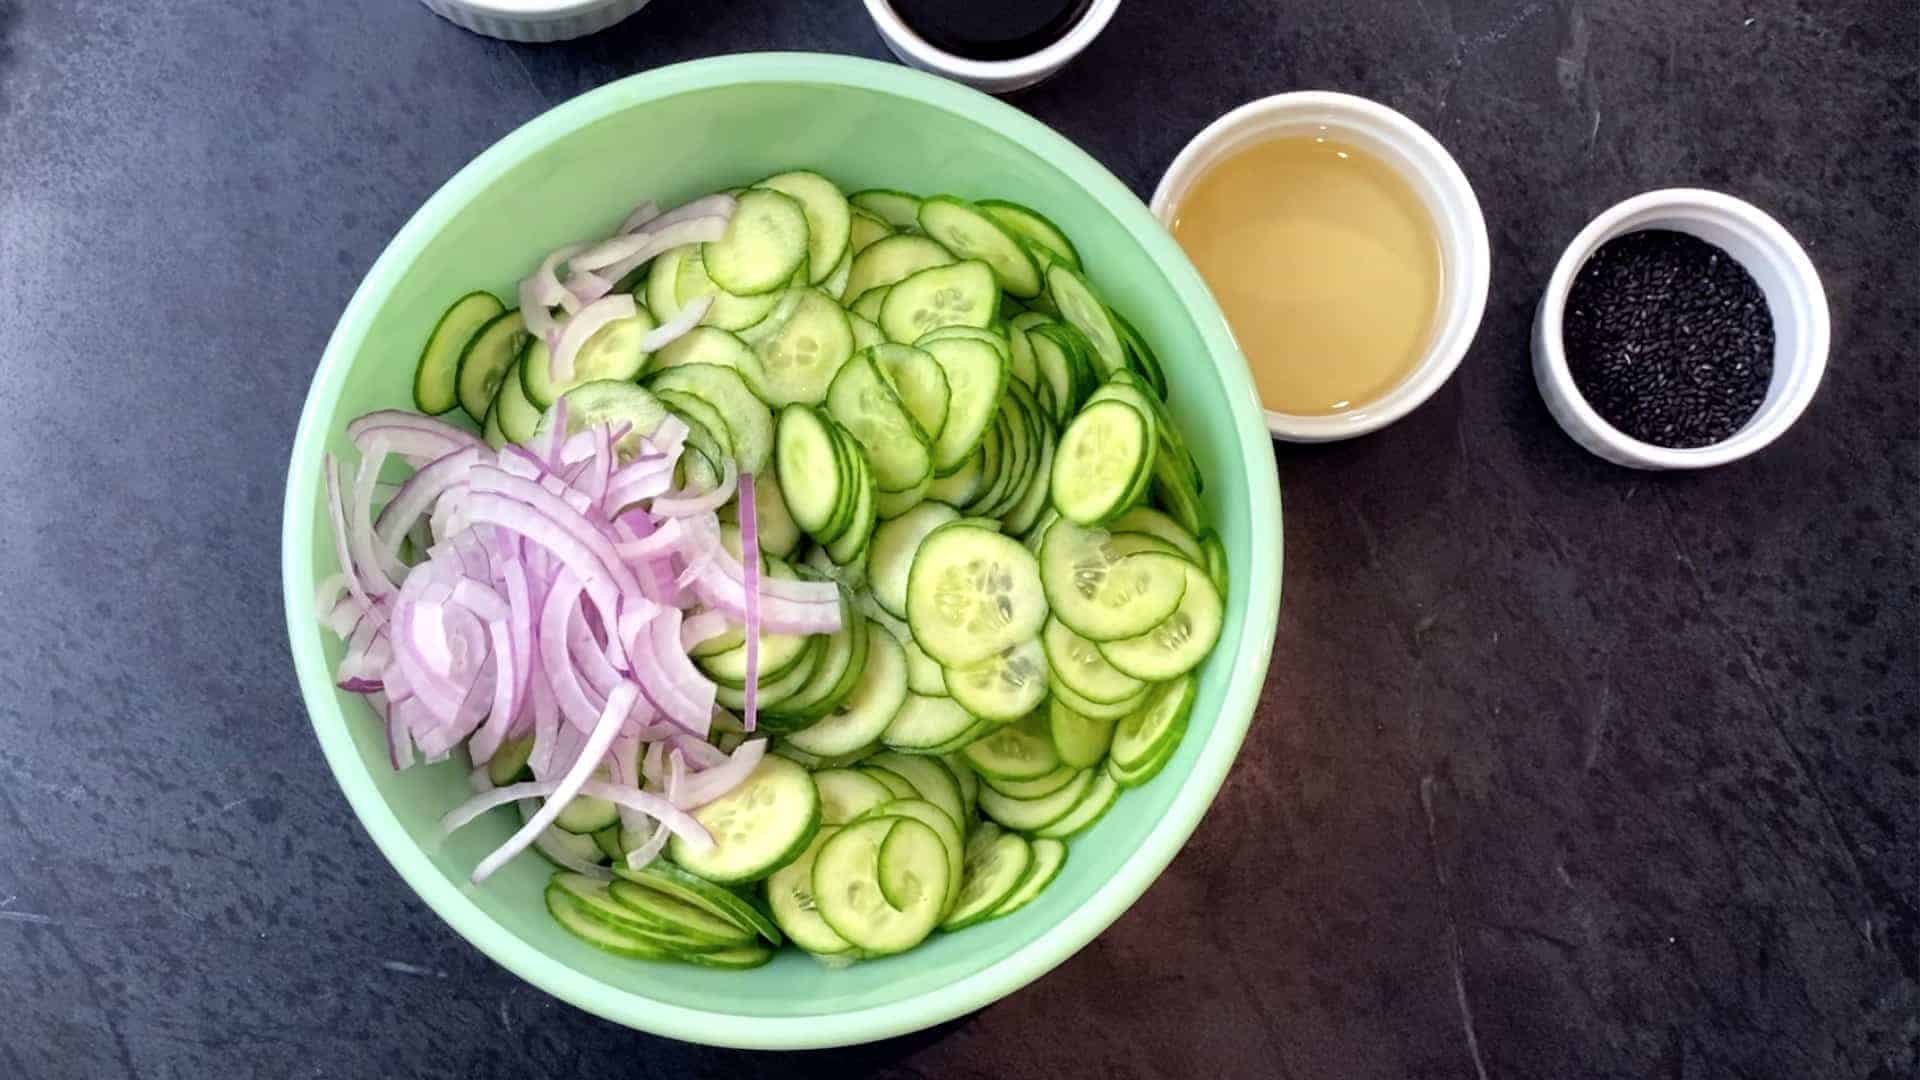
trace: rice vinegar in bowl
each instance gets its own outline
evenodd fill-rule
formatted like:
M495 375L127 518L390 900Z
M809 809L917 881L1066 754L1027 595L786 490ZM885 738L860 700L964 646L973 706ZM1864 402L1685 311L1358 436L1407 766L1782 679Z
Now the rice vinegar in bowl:
M1484 306L1489 264L1483 220L1466 179L1433 138L1397 112L1345 94L1299 93L1264 99L1227 115L1196 137L1174 163L1155 195L1153 208L1206 279L1244 354L1273 435L1291 441L1329 441L1369 432L1411 411L1452 374L1472 337Z

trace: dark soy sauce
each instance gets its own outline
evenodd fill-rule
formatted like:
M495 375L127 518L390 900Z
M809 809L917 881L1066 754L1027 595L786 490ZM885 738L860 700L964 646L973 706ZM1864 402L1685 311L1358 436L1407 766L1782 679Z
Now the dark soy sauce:
M890 0L891 6L907 26L936 48L969 59L987 61L1014 59L1036 53L1065 36L1086 13L1092 0Z

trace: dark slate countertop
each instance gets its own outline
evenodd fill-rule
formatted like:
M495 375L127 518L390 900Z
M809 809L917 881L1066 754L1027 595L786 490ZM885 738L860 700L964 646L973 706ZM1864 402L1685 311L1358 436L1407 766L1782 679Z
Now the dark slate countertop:
M659 1L616 30L570 45L519 48L471 36L402 0L0 1L0 736L0 1078L727 1076L1483 1078L1910 1078L1920 1039L1920 671L1920 375L1917 371L1920 16L1894 0L1410 0L1131 0L1077 65L1012 102L1078 141L1144 196L1187 137L1232 104L1310 86L1368 94L1430 126L1476 183L1494 244L1492 299L1471 357L1435 400L1386 432L1342 446L1276 449L1286 505L1286 591L1269 685L1241 760L1191 844L1130 914L1051 976L970 1018L898 1041L832 1053L761 1056L706 1050L632 1033L555 1002L479 956L412 896L360 832L316 751L285 650L277 556L283 464L312 367L346 298L398 225L468 158L542 109L617 77L685 58L773 47L884 55L853 0ZM1824 276L1836 326L1827 380L1800 425L1756 459L1700 475L1643 475L1600 464L1559 433L1532 388L1525 343L1534 300L1561 248L1589 217L1626 195L1675 183L1721 187L1766 207L1803 240Z

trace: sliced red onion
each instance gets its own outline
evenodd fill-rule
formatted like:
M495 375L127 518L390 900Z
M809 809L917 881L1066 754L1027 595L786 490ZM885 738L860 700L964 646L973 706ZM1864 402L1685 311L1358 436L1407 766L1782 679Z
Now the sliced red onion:
M768 746L767 739L755 739L743 743L724 763L705 768L682 785L674 802L683 809L695 809L719 798L744 781L754 770L764 756Z
M684 619L680 633L681 645L689 650L726 632L734 623L723 612L712 610L702 610Z
M610 697L580 756L547 796L539 812L505 843L484 859L473 872L471 879L477 885L528 846L539 832L552 824L559 814L574 799L607 752L639 696L639 687L629 683L617 688Z
M749 734L757 729L760 634L762 624L760 598L760 549L757 516L757 498L753 474L749 472L741 475L739 487L740 495L739 511L743 557L741 561L743 569L745 656L743 726Z
M668 250L686 245L718 241L725 233L729 218L722 216L694 216L668 222L677 210L632 233L614 237L580 253L570 263L575 269L590 270L617 279L642 263Z
M680 518L696 515L711 515L732 498L737 486L737 468L731 459L724 461L722 475L717 485L709 490L672 493L658 497L652 503L650 509L657 517Z
M654 229L660 229L683 221L707 217L731 218L739 202L735 196L722 192L697 198L657 216L648 223Z
M600 330L613 322L634 317L637 311L636 301L631 294L622 293L605 297L583 307L564 323L558 340L549 357L551 377L556 384L566 384L574 378L576 357L581 347Z
M569 800L580 794L638 810L662 824L668 832L683 839L700 851L709 850L714 842L709 831L690 815L660 795L599 780L583 780L569 790L567 777L557 781L525 782L500 787L475 795L442 818L443 833L455 832L491 809L530 798L545 798L545 804L509 841L480 864L472 875L476 884L526 847L537 833L529 827L544 817L543 830Z
M535 272L523 281L520 291L523 306L536 306L550 308L561 304L566 291L559 278L558 272L561 264L567 262L587 248L586 244L569 244L550 252L541 262ZM534 302L529 305L524 302L530 298Z
M457 449L483 446L481 440L473 434L437 418L400 410L379 410L362 416L347 424L346 433L357 448L364 451L367 439L377 434L395 440L405 433L420 437L402 446L396 443L393 450L417 465L433 460Z
M562 306L571 313L576 312L586 305L605 296L611 291L616 282L591 271L580 270L572 273L564 283Z
M645 200L638 204L619 227L618 232L623 234L635 231L660 216L662 208L653 200Z
M714 304L716 297L711 294L697 298L685 305L671 318L643 337L640 344L641 351L651 353L660 350L677 340L699 324Z

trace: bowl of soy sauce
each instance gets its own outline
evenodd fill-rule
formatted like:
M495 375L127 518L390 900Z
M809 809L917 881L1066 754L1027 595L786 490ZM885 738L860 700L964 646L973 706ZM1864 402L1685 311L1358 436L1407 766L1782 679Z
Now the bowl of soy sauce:
M1054 74L1081 52L1103 30L1117 8L1120 0L866 0L867 10L892 53L904 63L991 93L1006 93L1033 85Z

